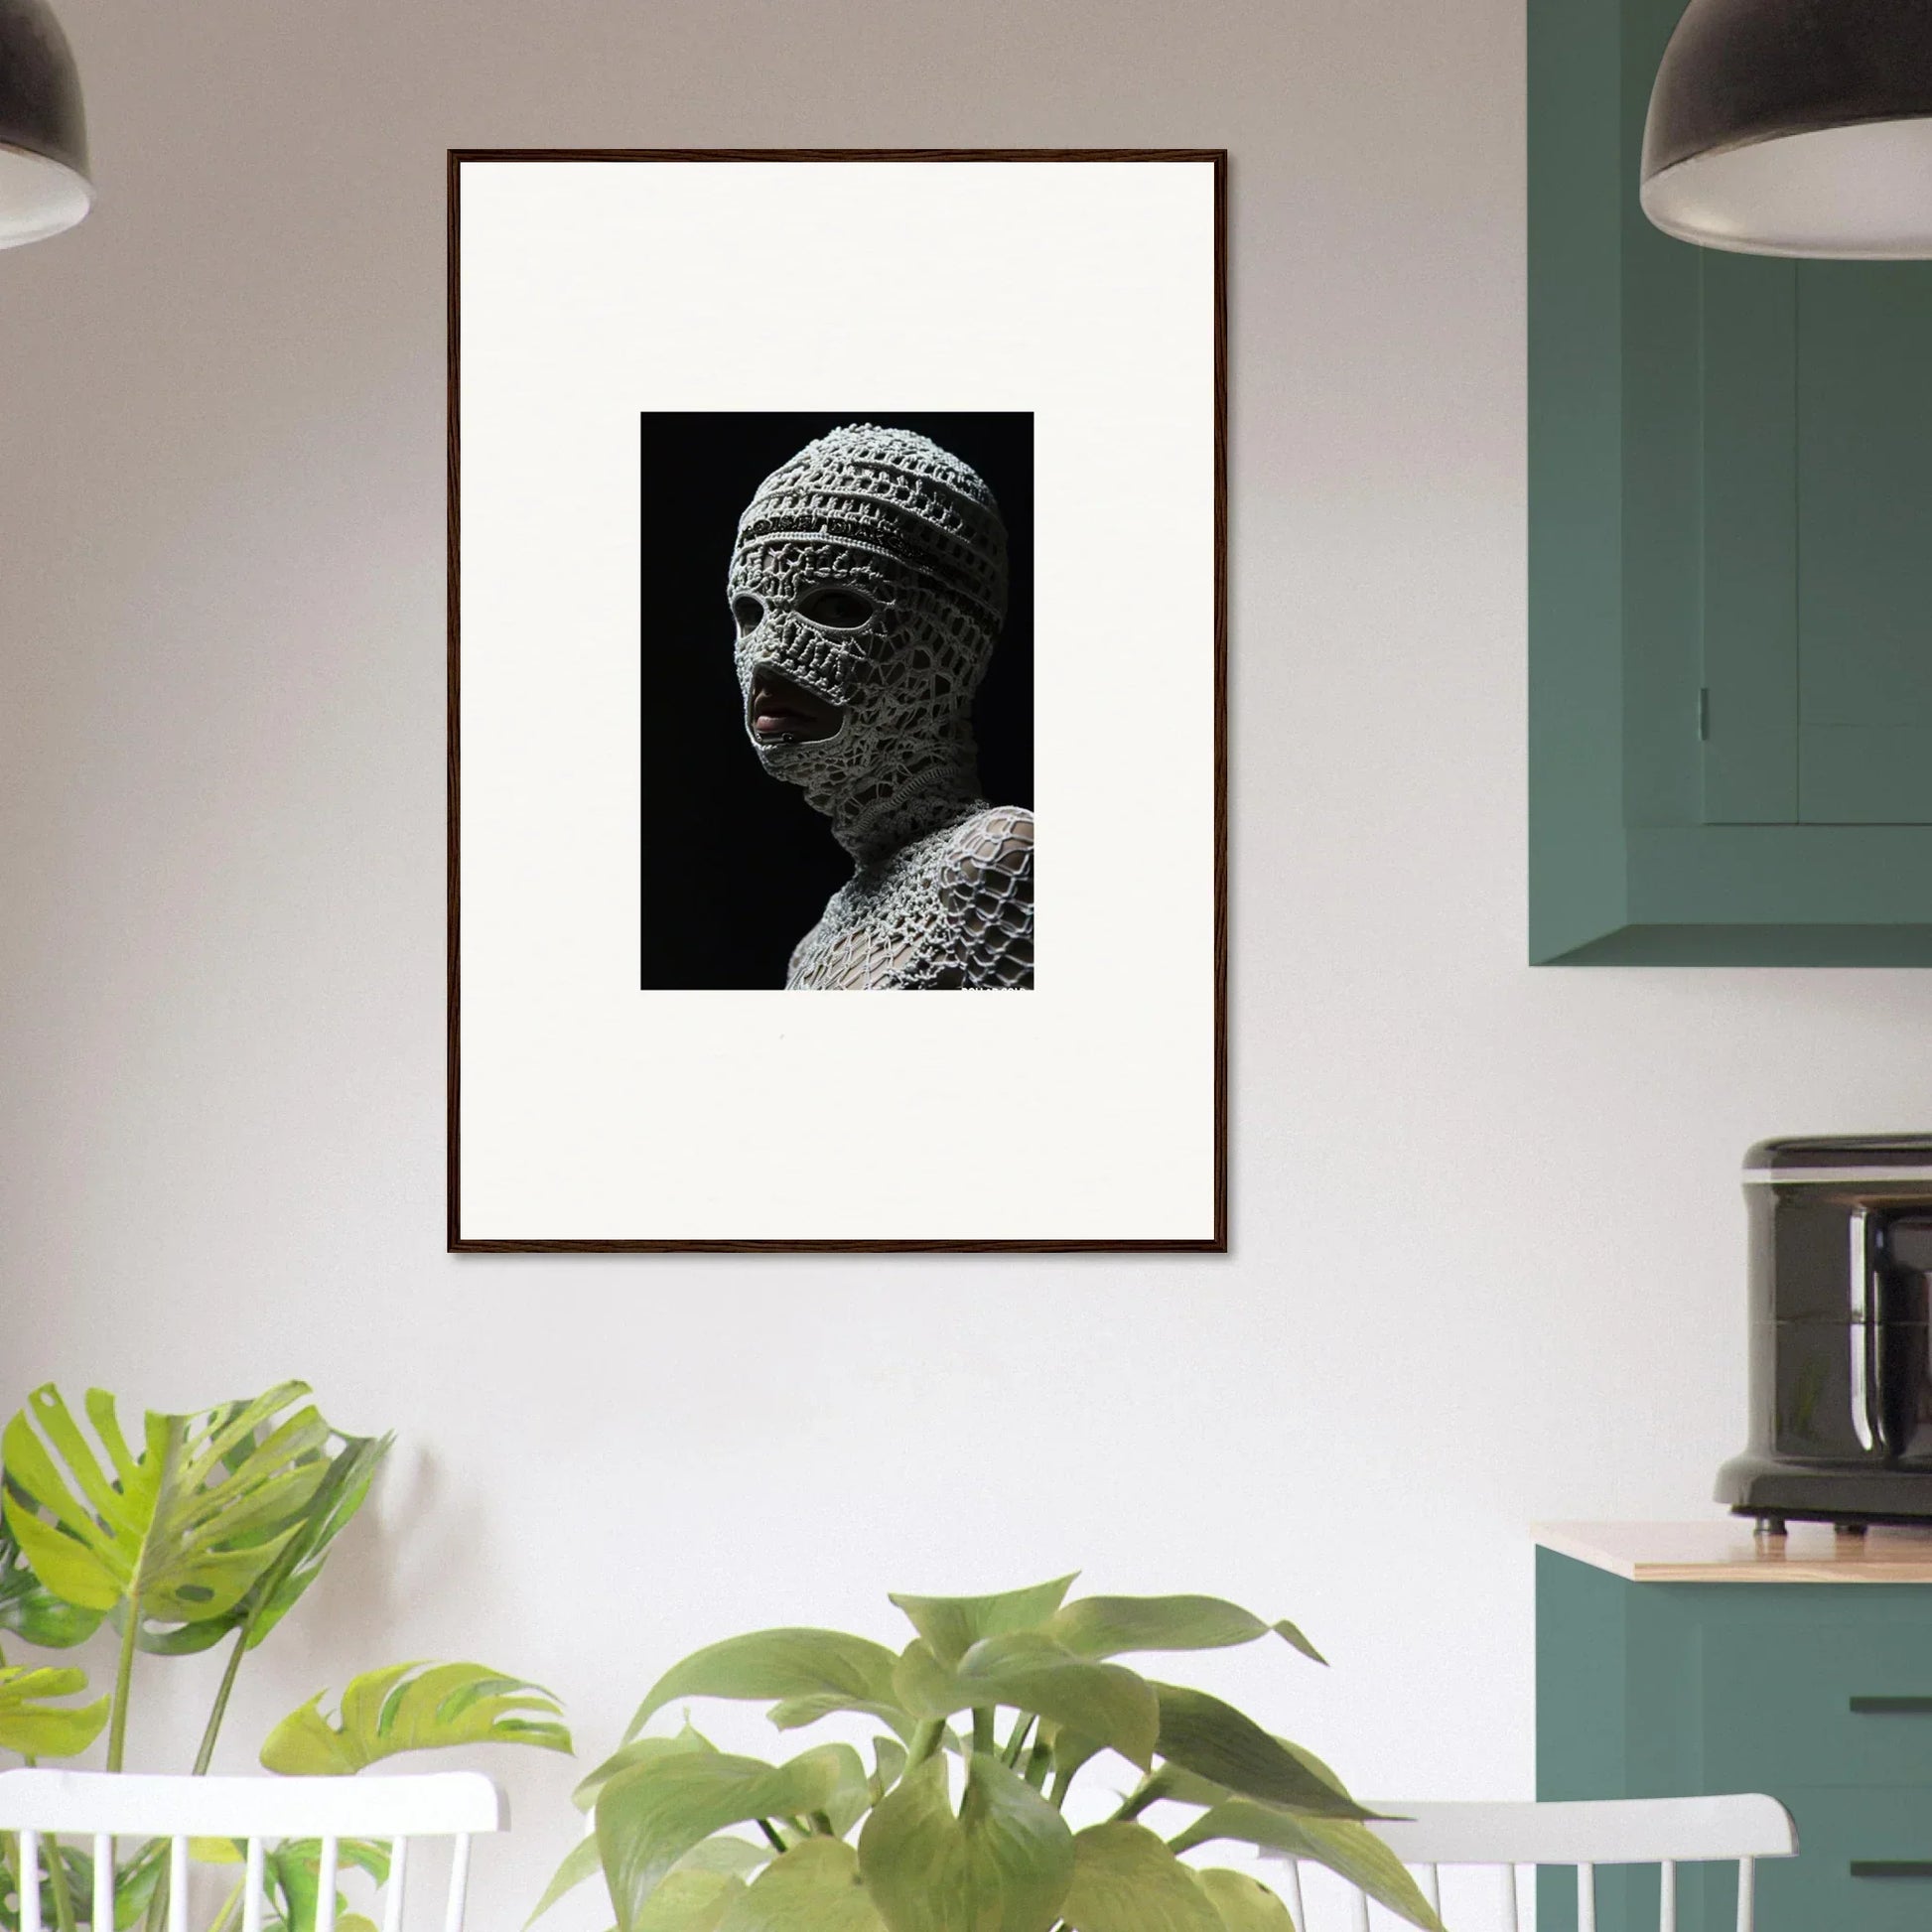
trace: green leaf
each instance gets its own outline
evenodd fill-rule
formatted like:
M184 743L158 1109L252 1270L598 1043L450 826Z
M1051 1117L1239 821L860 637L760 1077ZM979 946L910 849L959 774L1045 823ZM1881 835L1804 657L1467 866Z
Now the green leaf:
M674 1870L708 1870L748 1877L772 1860L774 1852L768 1845L753 1843L731 1834L720 1834L703 1841L680 1859Z
M804 1628L782 1628L752 1633L714 1644L685 1658L660 1677L638 1709L624 1734L625 1742L637 1734L657 1711L678 1698L700 1696L761 1701L825 1696L885 1704L892 1701L893 1652L870 1640L833 1631Z
M103 1621L102 1612L71 1605L46 1588L21 1560L18 1543L0 1519L0 1631L10 1631L37 1647L60 1649L72 1648L91 1637Z
M604 1787L621 1772L636 1764L669 1755L696 1750L715 1751L716 1747L687 1724L675 1736L639 1738L621 1746L579 1782L573 1793L573 1801L580 1810L591 1810Z
M36 1390L0 1437L6 1479L5 1520L42 1586L78 1608L178 1624L219 1619L231 1611L274 1561L325 1474L328 1427L313 1405L297 1406L309 1390L291 1381L256 1399L197 1417L148 1414L139 1454L126 1444L111 1395L89 1390L84 1407L94 1435L91 1441L52 1384Z
M1168 1801L1204 1808L1224 1802L1237 1795L1225 1786L1171 1763L1163 1763L1139 1785L1129 1799L1132 1817L1137 1815L1155 1802ZM1276 1741L1341 1798L1349 1797L1344 1783L1328 1765L1303 1746L1279 1737Z
M1115 1821L1085 1831L1076 1836L1074 1874L1059 1913L1073 1932L1223 1932L1219 1916L1192 1873L1156 1834L1137 1824Z
M111 1700L105 1697L87 1706L63 1708L49 1701L77 1695L87 1688L86 1674L77 1668L0 1668L0 1747L36 1758L74 1756L91 1746L107 1722Z
M985 1752L973 1754L960 1813L950 1810L944 1757L933 1756L907 1773L872 1812L859 1839L860 1865L868 1891L891 1932L1046 1932L1053 1924L1073 1876L1074 1841L1058 1811L1022 1779Z
M314 1494L298 1521L296 1532L236 1610L249 1650L259 1646L320 1576L334 1542L357 1514L394 1440L392 1434L376 1438L344 1437Z
M264 1861L264 1888L273 1910L269 1922L271 1929L279 1924L280 1932L314 1932L320 1899L321 1844L315 1839L288 1841L266 1851ZM379 1884L385 1881L391 1864L386 1848L369 1840L343 1839L338 1846L341 1869L359 1868L370 1873ZM356 1915L346 1913L345 1897L339 1889L336 1898L338 1924Z
M735 1874L695 1868L681 1868L670 1873L649 1899L630 1928L630 1932L714 1932L732 1905L746 1891L744 1880Z
M1279 1619L1270 1625L1271 1630L1311 1661L1326 1666L1327 1660L1305 1634L1291 1620Z
M1232 1707L1204 1693L1159 1683L1160 1719L1159 1750L1162 1757L1244 1796L1321 1817L1361 1820L1373 1815L1316 1773L1301 1757Z
M831 1716L851 1714L870 1717L888 1725L903 1741L909 1743L916 1730L916 1721L897 1705L856 1699L837 1694L817 1694L810 1696L787 1699L772 1705L766 1715L775 1728L786 1731L806 1726Z
M1176 1854L1218 1840L1233 1840L1323 1864L1425 1932L1445 1932L1440 1920L1396 1855L1363 1825L1351 1821L1291 1815L1266 1805L1237 1800L1210 1810L1170 1843Z
M1216 1911L1224 1932L1296 1932L1294 1921L1284 1902L1270 1888L1245 1872L1226 1868L1209 1868L1193 1874Z
M876 1769L869 1782L873 1799L875 1803L899 1780L907 1764L908 1754L904 1746L894 1739L874 1738Z
M1235 1795L1224 1786L1173 1764L1163 1763L1141 1782L1127 1800L1130 1816L1138 1816L1156 1802L1169 1801L1205 1808L1227 1801Z
M279 1722L260 1750L264 1768L287 1775L345 1775L401 1752L483 1742L524 1744L568 1753L572 1745L556 1700L542 1688L472 1663L426 1665L410 1661L353 1678L342 1695L338 1722L332 1725L321 1713L322 1693Z
M1160 1704L1148 1682L1122 1666L1077 1658L1039 1632L1025 1631L980 1640L950 1670L922 1639L910 1644L898 1662L894 1684L900 1703L920 1720L942 1719L962 1710L1004 1705L1034 1714L1109 1745L1145 1769L1151 1762L1160 1726Z
M805 1840L769 1864L754 1882L733 1900L719 1924L718 1932L884 1932L884 1924L862 1881L857 1852L837 1839L814 1837Z
M864 1779L863 1767L850 1745L819 1746L779 1766L719 1751L685 1750L652 1755L613 1776L596 1801L597 1842L621 1932L637 1932L640 1914L669 1871L698 1844L731 1825L777 1815L806 1815L830 1806L843 1786Z
M1101 1742L1068 1727L1060 1726L1055 1729L1050 1739L1050 1768L1062 1792L1080 1770L1105 1747Z
M143 1629L138 1640L143 1651L167 1655L193 1654L212 1647L240 1628L246 1649L258 1647L319 1577L332 1545L360 1508L394 1438L332 1438L343 1445L329 1457L320 1483L303 1508L279 1554L234 1607L222 1616L163 1630Z
M564 1858L539 1900L524 1923L528 1926L579 1885L585 1882L600 1869L599 1848L595 1836L587 1836L576 1843Z
M1016 1591L987 1596L952 1598L892 1594L891 1600L906 1615L937 1658L946 1665L956 1665L975 1642L1040 1626L1056 1612L1078 1572L1065 1577Z
M1068 1650L1085 1657L1102 1658L1135 1651L1192 1651L1246 1644L1274 1632L1315 1661L1324 1661L1296 1627L1285 1620L1270 1624L1231 1602L1205 1595L1172 1595L1151 1597L1104 1596L1078 1599L1063 1606L1045 1626L1047 1633Z

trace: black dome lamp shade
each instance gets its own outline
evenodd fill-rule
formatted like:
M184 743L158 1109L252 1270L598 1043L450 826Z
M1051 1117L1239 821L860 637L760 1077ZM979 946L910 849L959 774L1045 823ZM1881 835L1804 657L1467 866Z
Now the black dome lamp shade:
M1662 62L1650 104L1642 167L1642 206L1659 228L1688 241L1730 251L1790 256L1891 259L1932 256L1932 0L1691 0Z
M0 248L56 235L79 221L91 207L81 89L73 61L63 31L45 0L0 0Z

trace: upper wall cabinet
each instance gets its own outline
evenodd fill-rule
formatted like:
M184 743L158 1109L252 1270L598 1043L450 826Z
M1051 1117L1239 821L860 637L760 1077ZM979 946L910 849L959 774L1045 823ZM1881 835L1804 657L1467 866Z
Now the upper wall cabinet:
M1535 963L1932 964L1932 264L1798 263L1707 252L1664 237L1638 208L1638 156L1650 85L1682 0L1530 0L1530 934Z

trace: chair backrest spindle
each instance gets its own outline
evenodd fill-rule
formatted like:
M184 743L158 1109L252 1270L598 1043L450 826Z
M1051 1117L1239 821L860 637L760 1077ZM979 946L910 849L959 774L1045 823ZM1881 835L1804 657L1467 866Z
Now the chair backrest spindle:
M385 1904L384 1932L402 1932L405 1904L409 1840L399 1836L391 1842L389 1876Z
M458 1836L455 1842L444 1932L462 1932L465 1917L471 1843L470 1837L466 1834Z
M1307 1920L1302 1881L1301 1864L1299 1861L1291 1859L1287 1862L1288 1902L1293 1922L1297 1928L1306 1928Z
M1577 1865L1576 1876L1578 1899L1577 1919L1579 1932L1596 1932L1594 1864L1586 1863Z
M340 1848L337 1836L325 1834L321 1841L318 1885L316 1932L335 1932Z
M258 1836L250 1836L246 1843L246 1853L242 1924L243 1932L262 1932L266 1858L264 1840Z
M92 1926L110 1928L114 1925L113 1906L114 1893L113 1837L97 1833L92 1840L93 1863L92 1886Z
M1755 1860L1747 1857L1739 1861L1737 1919L1738 1932L1753 1932L1754 1914Z
M19 1837L20 1859L20 1922L23 1932L42 1932L41 1892L39 1859L39 1834L30 1830L23 1830Z
M171 1840L169 1860L168 1932L189 1932L188 1916L190 1860L188 1837L176 1834Z

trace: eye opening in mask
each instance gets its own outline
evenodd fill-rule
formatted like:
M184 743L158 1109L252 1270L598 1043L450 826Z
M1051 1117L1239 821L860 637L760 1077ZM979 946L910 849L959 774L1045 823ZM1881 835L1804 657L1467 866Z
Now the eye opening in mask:
M763 621L765 610L761 601L754 595L742 593L732 599L731 607L737 626L741 634L750 633Z
M849 585L829 584L812 588L799 597L794 608L806 621L823 629L845 631L859 630L871 621L877 610L874 600L865 593Z

